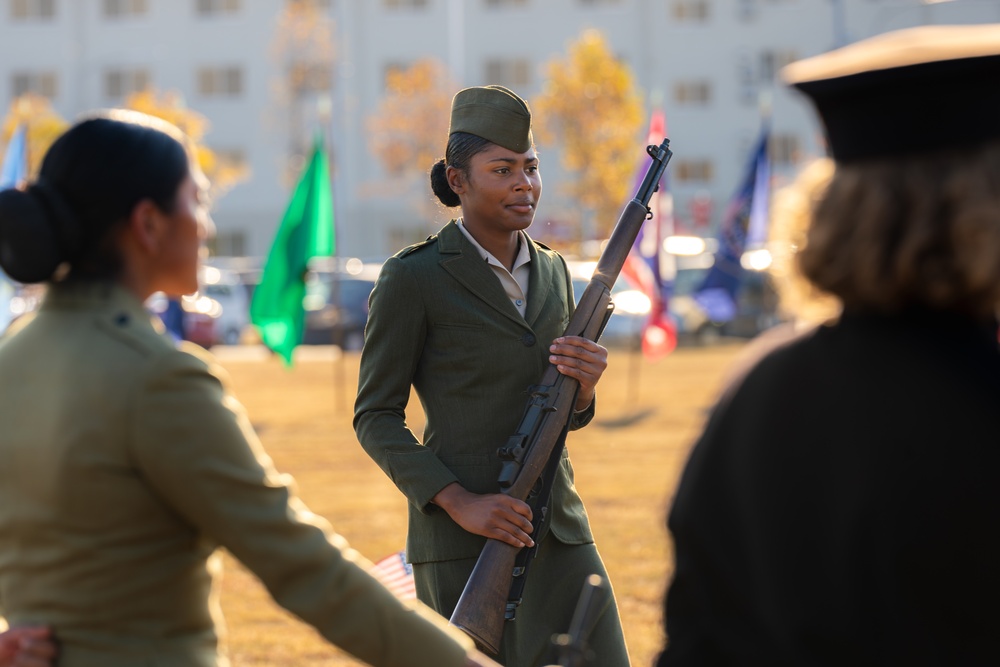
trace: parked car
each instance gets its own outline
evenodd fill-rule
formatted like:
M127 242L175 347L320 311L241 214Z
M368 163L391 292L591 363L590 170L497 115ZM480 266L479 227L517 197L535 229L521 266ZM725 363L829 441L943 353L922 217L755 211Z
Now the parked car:
M626 347L635 348L640 345L642 330L651 310L652 304L648 296L630 283L625 276L620 274L611 291L612 301L615 307L601 337L599 342L606 347ZM597 263L590 261L567 261L573 281L574 297L578 303L592 277Z
M13 320L14 316L11 303L15 296L16 292L16 288L13 282L0 271L0 335Z
M209 348L218 342L216 327L216 320L221 312L221 306L211 298L198 294L182 297L179 301L183 313L182 318L183 339L192 342L205 348ZM169 300L161 291L150 296L145 305L153 313L164 319L168 309Z
M0 328L0 334L21 317L33 312L40 306L47 289L44 284L34 284L26 285L5 279L9 281L7 289L13 290L6 304L7 311L6 316L2 318L5 322L4 326Z
M710 344L725 336L750 338L779 322L778 298L772 284L770 274L764 271L744 270L741 287L736 298L736 315L731 321L721 322L711 320L703 309L694 299L694 293L701 285L714 260L712 255L678 258L678 270L669 307L670 313L678 325L679 338L683 341L698 344Z
M313 264L307 278L305 303L306 321L302 343L312 345L334 344L344 350L356 351L362 348L364 341L364 331L368 315L368 300L381 267L381 264L365 264L358 260L340 260L335 267L329 263Z
M201 271L199 294L215 301L219 306L215 320L215 344L235 345L239 343L249 325L249 297L247 289L240 281L238 276L235 272L205 264Z

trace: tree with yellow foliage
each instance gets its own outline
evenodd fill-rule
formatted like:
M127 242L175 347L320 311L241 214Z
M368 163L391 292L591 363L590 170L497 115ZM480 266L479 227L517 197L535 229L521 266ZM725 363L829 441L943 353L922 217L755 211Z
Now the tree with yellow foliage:
M211 182L213 194L218 195L249 176L249 169L243 164L236 164L221 158L213 151L201 143L209 126L207 119L202 115L186 107L181 96L173 91L159 95L153 91L143 91L129 96L125 101L124 106L171 122L191 138L199 165ZM17 127L23 125L27 128L28 168L29 180L36 177L45 153L58 136L64 132L69 125L52 107L51 102L45 97L29 93L18 97L12 103L0 129L0 144L6 146Z
M417 60L412 66L389 71L386 80L386 92L377 110L367 121L370 150L388 173L397 176L409 176L427 173L433 163L441 157L446 140L454 85L450 82L444 64L432 58Z
M202 143L204 137L209 127L209 122L203 115L187 107L180 93L170 91L160 94L152 90L146 90L129 95L124 102L124 107L163 119L175 125L191 139L199 166L210 181L213 195L218 196L249 176L249 168L243 163L238 163L224 159Z
M602 34L596 30L587 30L571 45L565 58L551 61L545 65L546 79L542 93L532 100L534 138L541 145L558 145L564 168L572 174L567 191L578 202L585 214L597 217L593 232L603 237L610 233L631 187L636 166L644 154L639 141L643 119L642 101L630 69L612 54Z
M0 144L3 148L0 152L0 157L6 151L6 147L17 128L22 126L26 128L27 160L27 168L28 178L32 180L36 177L45 153L58 136L67 128L68 124L53 108L48 98L30 92L13 99L0 130Z

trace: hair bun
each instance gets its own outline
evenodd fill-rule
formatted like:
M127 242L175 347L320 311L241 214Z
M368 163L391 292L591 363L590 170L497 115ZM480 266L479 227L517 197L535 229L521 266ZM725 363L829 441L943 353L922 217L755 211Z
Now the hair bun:
M443 157L433 165L430 174L430 180L432 191L443 205L447 207L456 207L460 205L461 201L457 194L452 190L448 182L446 172L446 162Z
M43 178L39 178L36 182L28 186L28 193L39 198L48 218L54 229L60 252L62 258L72 260L76 255L80 248L83 237L82 230L76 216L62 195Z
M45 281L51 277L62 260L60 246L46 209L39 196L32 193L15 189L0 190L0 266L14 280L24 283L35 283Z

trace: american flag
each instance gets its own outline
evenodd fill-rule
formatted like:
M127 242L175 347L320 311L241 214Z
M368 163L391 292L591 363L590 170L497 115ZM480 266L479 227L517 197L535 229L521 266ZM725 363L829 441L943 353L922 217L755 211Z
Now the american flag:
M668 300L676 274L676 262L674 256L663 250L663 241L674 233L673 200L667 184L667 176L665 172L648 206L653 213L653 218L644 222L622 269L622 274L643 291L650 300L650 311L642 332L642 349L645 357L652 360L669 354L677 345L676 326L668 312ZM656 146L667 136L665 114L661 111L655 111L651 116L647 143ZM636 187L641 182L651 162L652 157L646 157L636 175Z
M416 594L412 566L405 561L405 551L400 551L391 554L376 562L370 572L397 597L404 600L416 599Z

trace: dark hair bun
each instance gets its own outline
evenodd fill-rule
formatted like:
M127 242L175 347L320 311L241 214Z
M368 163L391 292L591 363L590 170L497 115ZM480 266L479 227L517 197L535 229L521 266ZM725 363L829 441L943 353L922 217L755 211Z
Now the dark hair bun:
M442 158L433 165L430 174L431 187L433 192L444 206L449 207L455 207L460 206L461 202L459 197L451 188L447 180L445 160Z
M62 260L60 244L45 205L37 193L9 189L0 191L0 267L14 280L24 283L35 283L49 280Z

